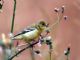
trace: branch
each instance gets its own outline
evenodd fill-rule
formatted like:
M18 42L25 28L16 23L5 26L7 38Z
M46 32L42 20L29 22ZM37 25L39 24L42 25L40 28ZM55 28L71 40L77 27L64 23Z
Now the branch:
M29 45L23 49L18 52L14 55L7 60L11 60L22 52L27 49L33 46L38 43L38 41L34 43Z

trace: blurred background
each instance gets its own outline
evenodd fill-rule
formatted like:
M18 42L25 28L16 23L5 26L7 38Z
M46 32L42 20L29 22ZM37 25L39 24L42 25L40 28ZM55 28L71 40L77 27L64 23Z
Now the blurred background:
M52 36L53 40L55 43L54 51L52 55L53 55L52 59L55 60L66 60L66 58L64 54L64 50L69 46L71 47L71 50L69 59L72 60L80 60L80 45L79 47L80 43L80 19L79 21L80 17L80 0L17 0L16 14L15 17L14 33L14 34L17 33L26 27L40 20L41 19L45 19L45 21L47 21L50 25L54 23L55 21L56 15L54 11L54 8L63 6L64 4L65 8L65 15L69 16L68 17L68 19L67 20L63 20L54 28L52 30L50 35ZM13 7L14 1L12 0L4 0L3 9L2 8L3 12L1 13L0 14L0 39L1 37L1 33L5 33L7 36L10 31L11 23L13 12ZM47 46L42 46L44 47L36 47L36 49L40 49L41 52L43 56L41 56L41 57L35 54L35 59L38 60L46 60L48 56L48 51L47 53L48 49ZM31 60L30 53L30 52L31 51L27 50L25 51L18 56L13 59L15 60ZM38 5L42 7L45 12L45 13L42 12L38 6ZM3 60L1 59L2 55L0 52L0 54L0 60ZM25 43L21 41L20 41L20 43Z

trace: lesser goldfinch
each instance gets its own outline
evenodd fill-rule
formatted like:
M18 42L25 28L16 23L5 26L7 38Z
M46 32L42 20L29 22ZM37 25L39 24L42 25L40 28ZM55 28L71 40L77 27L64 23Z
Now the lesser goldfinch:
M36 24L33 24L33 25L25 29L19 33L13 36L12 39L15 40L24 40L25 42L29 42L34 40L39 37L42 32L47 28L47 25L45 21L41 21Z

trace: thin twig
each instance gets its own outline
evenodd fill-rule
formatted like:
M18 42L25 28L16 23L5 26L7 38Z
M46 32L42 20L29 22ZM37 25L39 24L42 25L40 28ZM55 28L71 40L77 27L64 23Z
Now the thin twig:
M63 14L59 16L59 13L57 13L57 17L56 22L51 25L51 26L46 29L46 30L50 29L49 30L55 26L59 23L60 23L61 19L62 19L64 14Z
M11 33L13 33L14 25L15 14L16 8L16 0L14 0L14 6L13 15L12 20L11 29Z

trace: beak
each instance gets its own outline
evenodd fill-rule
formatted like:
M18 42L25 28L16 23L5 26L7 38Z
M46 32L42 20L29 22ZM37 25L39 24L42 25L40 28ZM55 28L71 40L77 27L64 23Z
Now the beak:
M45 27L49 27L49 23L45 25L47 26Z

